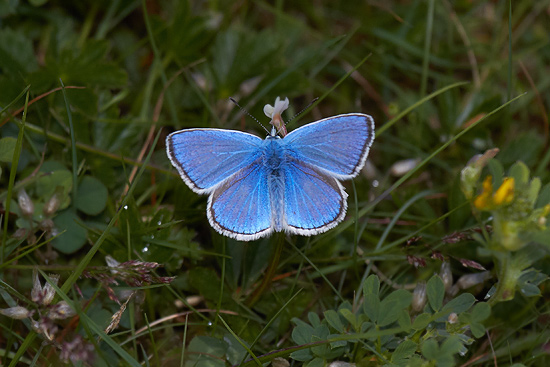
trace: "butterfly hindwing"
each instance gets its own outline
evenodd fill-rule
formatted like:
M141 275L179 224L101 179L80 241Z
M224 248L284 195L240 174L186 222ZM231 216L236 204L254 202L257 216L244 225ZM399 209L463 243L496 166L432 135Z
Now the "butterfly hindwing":
M286 146L292 153L295 159L326 170L339 179L349 179L355 177L364 165L371 145L374 139L374 122L371 116L356 113L335 116L320 120L303 126L289 133L283 140Z
M324 232L333 227L344 218L347 206L346 200L347 196L342 186L336 178L329 175L324 171L306 163L292 159L287 161L283 170L283 175L285 184L284 197L284 210L286 222L286 230L292 233L303 235L310 235Z
M214 129L187 129L171 133L166 140L167 154L173 164L177 169L185 183L194 191L198 193L208 193L217 185L240 170L250 165L261 153L259 148L263 141L259 137L246 133L238 131Z
M266 168L260 162L256 161L237 172L216 187L209 198L207 213L211 225L220 233L239 240L249 241L266 235L273 231L272 224L272 212Z

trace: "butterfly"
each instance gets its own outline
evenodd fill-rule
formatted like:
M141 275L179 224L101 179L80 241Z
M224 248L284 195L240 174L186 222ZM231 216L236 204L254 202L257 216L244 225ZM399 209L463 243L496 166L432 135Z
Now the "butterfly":
M187 186L196 193L208 195L207 216L212 227L221 234L242 241L254 240L282 231L292 234L308 236L326 232L344 219L347 208L347 195L340 181L354 178L364 166L374 138L374 121L371 116L359 113L342 114L307 124L294 130L287 134L280 114L288 107L288 99L281 101L278 96L274 107L266 104L264 111L272 120L273 129L265 139L245 132L212 128L190 128L171 133L166 139L167 155Z

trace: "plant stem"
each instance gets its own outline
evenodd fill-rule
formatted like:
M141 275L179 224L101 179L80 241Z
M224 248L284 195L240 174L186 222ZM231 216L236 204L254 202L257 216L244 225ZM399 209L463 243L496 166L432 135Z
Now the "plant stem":
M273 277L278 266L284 243L284 233L282 232L276 234L273 238L275 245L273 249L273 254L261 284L258 287L253 293L251 297L247 302L249 307L256 303L260 297L271 283Z
M517 281L521 273L521 269L518 269L512 257L512 253L505 251L507 252L496 252L496 258L498 262L498 279L497 288L495 293L488 302L491 306L499 302L510 300L514 298Z

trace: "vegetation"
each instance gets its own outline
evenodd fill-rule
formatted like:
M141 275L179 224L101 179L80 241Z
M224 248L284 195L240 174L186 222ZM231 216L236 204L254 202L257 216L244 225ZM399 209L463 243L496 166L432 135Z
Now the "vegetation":
M549 114L550 98L550 1L361 1L293 2L88 1L13 0L0 3L0 226L0 365L163 366L293 365L428 366L516 365L541 366L550 364L548 287L550 232ZM263 107L279 96L292 101L286 121L318 96L318 100L287 127L289 131L308 122L340 113L361 112L373 115L378 128L367 166L353 182L346 182L349 206L345 221L325 234L311 237L277 235L247 244L222 237L209 226L205 213L206 198L189 191L167 159L163 139L174 130L192 127L213 127L251 131L263 136L263 129L228 100L230 96L266 125Z

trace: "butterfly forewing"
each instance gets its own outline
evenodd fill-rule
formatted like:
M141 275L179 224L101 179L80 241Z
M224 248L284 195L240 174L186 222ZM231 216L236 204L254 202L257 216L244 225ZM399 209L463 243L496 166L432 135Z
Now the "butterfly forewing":
M374 138L374 121L369 115L361 114L345 114L324 119L301 127L291 132L283 139L288 149L293 152L294 159L307 163L325 170L340 179L349 179L356 176L363 166Z
M175 132L169 135L166 141L168 156L184 181L193 191L200 193L206 193L235 173L248 166L257 159L261 153L259 148L262 143L262 139L250 134L237 131L213 129L188 129Z

